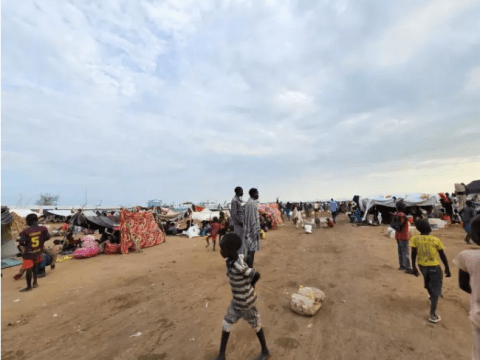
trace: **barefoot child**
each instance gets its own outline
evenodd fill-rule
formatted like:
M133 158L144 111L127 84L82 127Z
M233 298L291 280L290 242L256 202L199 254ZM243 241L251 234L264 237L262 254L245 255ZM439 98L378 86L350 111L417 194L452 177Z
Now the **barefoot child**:
M259 313L255 306L257 298L254 287L260 276L256 270L248 267L244 261L244 255L238 255L238 251L242 245L242 241L239 236L234 233L227 233L220 241L221 254L223 258L226 258L227 274L229 278L233 297L223 321L222 335L219 355L214 360L225 360L225 353L231 326L241 318L245 319L255 331L262 347L262 351L254 360L264 360L270 358L270 353L267 347L263 330L261 326Z
M465 250L460 253L454 261L454 263L459 267L459 287L466 292L470 294L470 320L472 321L473 329L473 347L472 360L480 360L480 249L473 249L471 250ZM469 237L476 245L480 246L480 216L476 216L470 223L469 232Z
M215 247L218 233L221 227L221 225L217 217L214 217L213 222L210 226L211 233L206 237L207 244L206 248L207 247L210 245L209 240L209 238L211 238L213 243L213 251L215 251Z
M436 309L439 297L442 295L442 279L443 275L438 256L439 255L445 267L445 277L451 276L448 262L444 250L444 246L439 238L430 235L431 229L429 222L426 220L416 220L415 225L421 235L412 236L410 245L412 249L412 263L413 273L418 277L418 271L416 267L416 259L418 254L418 263L421 272L424 278L424 285L430 295L429 299L430 303L430 315L428 320L433 323L437 323L441 320L440 316L436 313Z
M32 290L32 274L33 276L33 288L38 287L37 278L40 264L42 261L42 253L45 240L46 241L51 237L46 227L38 225L38 218L36 214L29 214L26 218L26 222L29 227L24 230L19 234L20 238L19 245L25 248L23 254L22 252L23 262L22 269L26 270L26 277L27 287L19 291L22 292Z

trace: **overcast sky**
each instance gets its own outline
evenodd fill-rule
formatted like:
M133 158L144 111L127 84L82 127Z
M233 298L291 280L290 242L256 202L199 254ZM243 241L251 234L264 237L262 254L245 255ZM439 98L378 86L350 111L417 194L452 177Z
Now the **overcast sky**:
M469 182L480 177L480 1L420 0L394 1L323 0L273 1L146 1L57 1L3 0L1 20L2 50L1 204L34 203L42 191L60 195L60 205L84 204L87 190L89 204L117 205L144 204L151 198L173 201L230 200L236 185L259 188L260 200L307 200L409 192L453 191L454 182Z

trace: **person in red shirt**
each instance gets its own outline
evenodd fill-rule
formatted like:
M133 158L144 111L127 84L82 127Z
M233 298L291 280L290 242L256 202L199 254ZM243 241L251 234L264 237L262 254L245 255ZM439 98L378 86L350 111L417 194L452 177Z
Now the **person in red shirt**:
M217 217L214 217L213 222L210 227L211 231L211 234L207 236L206 240L207 242L207 247L210 245L209 240L209 238L211 238L213 243L213 251L215 251L215 247L218 233L221 228L221 225Z
M24 250L22 254L23 262L22 269L26 270L26 277L27 287L19 291L23 292L28 291L38 286L37 279L40 264L42 261L42 255L44 244L44 242L50 239L50 235L46 227L38 225L38 218L36 214L29 214L26 219L27 224L29 227L22 231L19 236L19 245L23 247ZM32 284L32 274L33 276L33 287Z
M403 270L409 274L415 274L411 267L409 255L409 224L405 213L407 209L406 203L399 201L396 205L397 210L394 214L394 216L398 216L401 222L401 229L395 231L395 237L397 242L399 262L400 265L399 270Z

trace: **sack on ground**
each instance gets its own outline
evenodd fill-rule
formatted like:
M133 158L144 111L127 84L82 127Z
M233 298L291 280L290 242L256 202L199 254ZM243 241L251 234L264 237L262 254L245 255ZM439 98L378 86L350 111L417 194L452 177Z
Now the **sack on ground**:
M325 294L321 290L314 288L308 287L304 287L300 286L298 293L292 294L291 301L291 310L296 313L300 315L307 316L311 316L315 315L322 306L323 302L325 298Z

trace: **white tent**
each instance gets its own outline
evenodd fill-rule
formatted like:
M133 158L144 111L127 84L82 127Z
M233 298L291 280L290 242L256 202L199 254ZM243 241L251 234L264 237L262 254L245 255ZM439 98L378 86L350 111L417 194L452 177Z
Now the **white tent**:
M206 208L200 212L193 212L192 217L193 220L200 221L212 221L214 217L220 218L220 212L218 211L212 211Z

